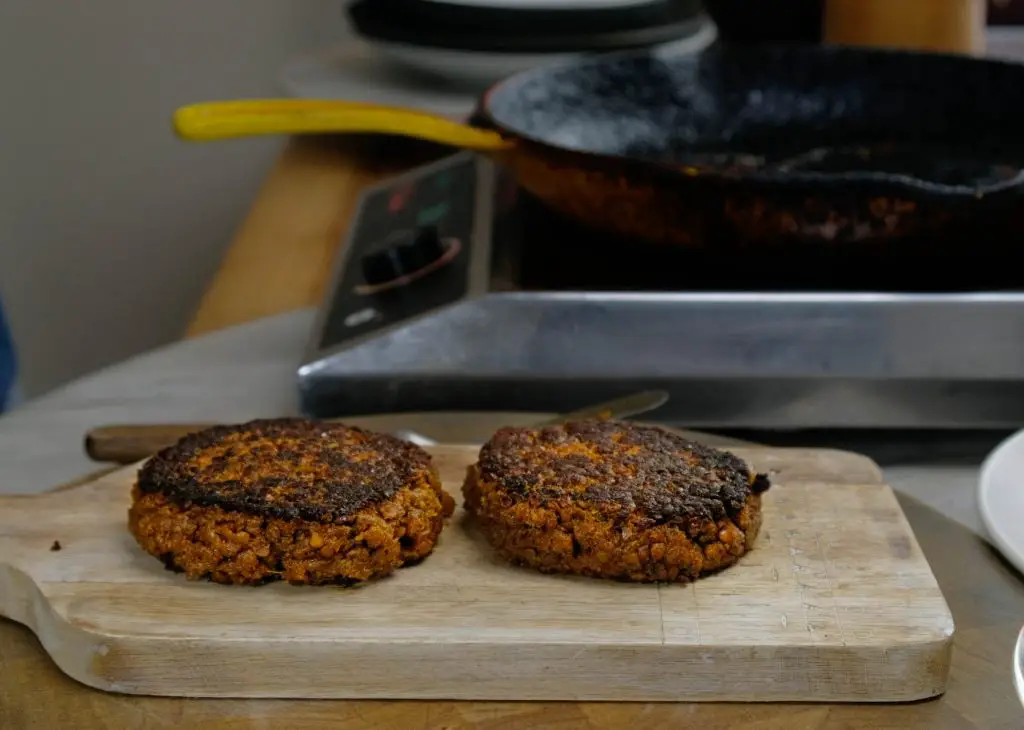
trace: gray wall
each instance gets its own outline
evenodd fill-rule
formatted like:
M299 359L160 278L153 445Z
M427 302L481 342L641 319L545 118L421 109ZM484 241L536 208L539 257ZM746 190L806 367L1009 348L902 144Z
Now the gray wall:
M169 116L176 106L198 100L279 94L274 78L289 58L330 44L345 33L340 0L175 0L163 3L115 0L52 3L35 0L1 0L0 11L0 290L19 350L24 392L35 395L75 376L179 337L281 143L276 138L191 145L177 141L169 129Z

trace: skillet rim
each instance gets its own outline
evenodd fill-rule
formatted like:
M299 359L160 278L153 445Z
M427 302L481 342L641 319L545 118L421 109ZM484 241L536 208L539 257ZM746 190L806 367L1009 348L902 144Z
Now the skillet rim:
M704 165L695 175L682 172L687 163L669 163L610 153L604 153L554 144L502 121L490 110L496 94L515 93L512 86L525 84L535 77L548 75L560 69L598 65L625 58L646 57L662 61L695 61L705 55L727 53L761 54L772 52L803 56L827 54L852 57L921 58L947 59L976 68L1005 68L1019 74L1024 89L1024 64L996 58L981 58L915 50L837 46L808 46L804 44L758 44L738 48L718 41L698 52L675 57L655 49L626 49L618 51L589 54L581 58L566 59L518 72L493 84L482 94L472 118L483 118L504 135L558 153L575 155L600 165L614 164L629 169L643 170L677 180L712 182L730 185L745 184L779 190L802 188L841 188L845 190L864 190L873 194L913 193L914 197L942 201L981 201L1012 194L1024 194L1024 165L1011 179L980 187L939 183L910 175L879 172L726 172Z

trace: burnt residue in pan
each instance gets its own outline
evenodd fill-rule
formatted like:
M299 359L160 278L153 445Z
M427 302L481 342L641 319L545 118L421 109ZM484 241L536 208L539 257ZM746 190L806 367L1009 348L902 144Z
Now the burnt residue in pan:
M942 149L930 149L910 144L883 144L870 147L832 147L818 148L773 164L777 172L809 172L833 174L852 173L876 173L880 175L932 181L943 185L979 188L987 188L1015 180L1023 173L1020 166L996 159L986 160L961 152L952 152Z
M927 234L995 215L1008 227L1024 233L1024 92L1024 66L941 55L855 49L800 47L741 48L717 46L697 56L661 57L656 54L626 54L520 74L488 95L487 111L496 124L537 145L537 158L521 164L524 186L562 211L599 225L666 243L694 244L723 234L755 244L784 237L835 244Z
M885 179L927 180L941 185L983 189L1014 181L1024 174L1022 167L999 159L983 159L966 153L939 148L932 149L910 144L883 143L872 146L850 146L818 147L791 156L773 157L763 154L740 152L694 152L688 155L688 162L681 166L684 172L715 170L736 174L749 173L811 173L827 175L860 174L873 174Z

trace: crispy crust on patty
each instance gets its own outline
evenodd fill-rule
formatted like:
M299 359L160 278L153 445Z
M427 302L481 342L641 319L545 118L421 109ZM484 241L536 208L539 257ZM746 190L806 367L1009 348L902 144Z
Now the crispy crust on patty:
M546 572L569 573L633 581L669 581L693 579L732 564L753 545L761 524L761 494L770 487L767 476L753 473L741 459L729 453L709 448L657 427L609 420L590 420L540 428L502 428L482 447L478 462L469 469L463 488L466 504L489 542L508 560Z
M339 424L295 419L273 419L211 428L187 437L148 460L139 473L129 513L129 528L143 549L162 560L169 569L183 572L190 578L225 583L260 584L280 579L299 584L348 584L386 575L396 568L429 556L454 503L443 490L429 455L417 446L391 436Z

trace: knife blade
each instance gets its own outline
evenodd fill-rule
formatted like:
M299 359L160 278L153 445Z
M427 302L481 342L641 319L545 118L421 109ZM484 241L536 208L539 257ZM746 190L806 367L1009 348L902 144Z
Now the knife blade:
M636 393L590 406L543 421L539 425L556 425L572 421L599 418L623 419L651 411L663 405L669 397L667 392L659 390L650 390Z

